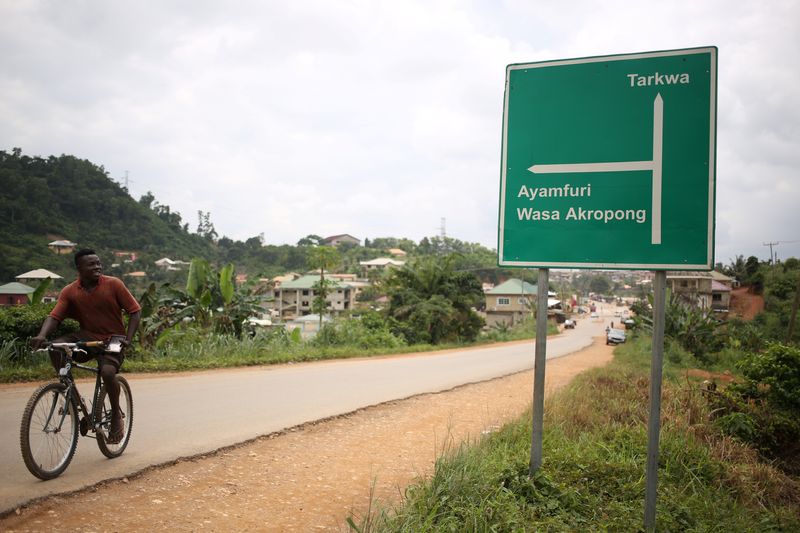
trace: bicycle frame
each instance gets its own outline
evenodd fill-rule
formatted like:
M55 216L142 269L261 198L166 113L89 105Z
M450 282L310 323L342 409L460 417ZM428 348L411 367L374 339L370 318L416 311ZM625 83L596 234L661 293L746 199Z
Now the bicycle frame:
M88 432L96 433L102 422L97 412L101 388L101 378L99 368L99 360L103 354L98 354L98 368L83 365L74 361L72 355L74 351L87 352L80 348L74 347L74 343L59 343L51 345L49 349L57 348L63 350L66 355L65 365L59 371L59 379L65 386L65 397L66 403L73 403L83 415L80 426L81 436L88 436ZM80 393L72 373L73 367L89 371L96 375L91 413L87 406L84 398ZM67 414L67 409L62 409L61 418L57 428L53 431L60 431ZM55 402L46 421L48 428L55 408ZM91 420L84 426L83 420Z

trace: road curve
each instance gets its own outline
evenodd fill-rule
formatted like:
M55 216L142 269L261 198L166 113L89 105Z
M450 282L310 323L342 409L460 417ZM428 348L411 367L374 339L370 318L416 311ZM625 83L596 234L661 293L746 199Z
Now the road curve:
M100 453L92 439L80 438L77 452L70 467L57 479L45 482L37 480L25 469L19 449L19 424L24 405L37 384L0 386L0 427L5 428L0 437L0 514L39 497L81 489L101 481L130 475L148 467L211 451L305 423L349 412L372 405L425 393L447 390L460 385L487 380L532 368L534 357L533 340L409 356L381 357L152 376L126 374L134 393L134 430L131 443L122 457L108 461ZM563 356L589 346L593 337L603 334L603 320L580 320L577 328L548 339L547 358ZM88 382L82 388L87 393L93 384Z

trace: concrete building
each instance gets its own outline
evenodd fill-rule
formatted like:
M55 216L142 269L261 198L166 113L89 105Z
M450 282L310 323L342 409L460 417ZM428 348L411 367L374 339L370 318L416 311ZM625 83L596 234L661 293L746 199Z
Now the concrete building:
M489 290L485 294L485 301L486 325L491 327L502 323L511 326L531 316L536 304L537 286L518 279L512 278Z
M712 299L712 284L713 278L709 272L677 271L671 271L667 273L667 287L676 295L689 304L702 309L711 309Z
M274 307L280 319L290 319L310 314L315 294L314 286L321 278L317 275L306 275L294 280L284 282L274 288ZM355 301L355 290L348 284L333 279L329 279L333 284L330 293L326 299L328 303L328 312L335 314L352 309Z

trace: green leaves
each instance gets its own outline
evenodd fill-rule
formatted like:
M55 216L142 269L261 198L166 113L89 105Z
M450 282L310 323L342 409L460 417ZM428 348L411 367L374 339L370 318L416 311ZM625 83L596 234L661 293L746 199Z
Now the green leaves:
M229 264L222 268L219 275L220 291L223 301L225 305L231 305L235 291L234 278L234 264Z
M37 304L41 303L45 293L52 283L52 278L46 278L40 283L33 293L28 295L30 304Z
M472 309L483 297L480 281L473 273L456 271L453 267L456 256L452 255L443 258L431 257L423 258L391 271L384 282L390 299L388 314L399 321L399 331L410 344L421 343L437 344L445 341L473 340L477 337L483 322Z
M241 338L244 322L248 317L256 315L260 312L257 302L257 297L245 288L237 290L235 283L235 266L229 263L217 272L204 259L194 258L190 266L185 291L166 285L161 286L157 311L151 310L145 315L142 340L146 343L151 343L168 330L187 320L202 328L210 328L219 333L231 334ZM151 303L154 296L151 287L142 298Z

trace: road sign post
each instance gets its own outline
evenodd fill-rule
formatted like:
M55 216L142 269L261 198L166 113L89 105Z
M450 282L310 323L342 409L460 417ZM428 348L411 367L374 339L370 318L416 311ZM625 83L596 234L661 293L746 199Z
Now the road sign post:
M530 473L534 473L542 464L543 400L546 341L547 282L550 268L640 269L656 271L645 514L645 529L654 529L664 328L664 295L667 270L712 270L714 262L717 64L716 47L699 48L508 65L506 75L498 232L498 266L539 268L538 305Z
M547 312L549 269L543 268L538 270L537 291L537 302L534 377L532 412L532 437L529 472L532 476L541 466L542 459L543 423L544 401L544 389L546 357Z
M653 329L650 392L650 408L648 426L648 446L647 453L645 506L644 521L645 531L655 531L658 462L659 448L661 392L665 321L666 272L662 271L655 272L653 307Z

